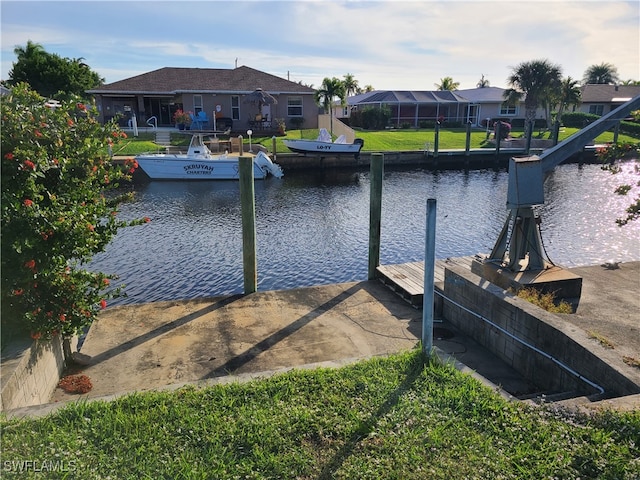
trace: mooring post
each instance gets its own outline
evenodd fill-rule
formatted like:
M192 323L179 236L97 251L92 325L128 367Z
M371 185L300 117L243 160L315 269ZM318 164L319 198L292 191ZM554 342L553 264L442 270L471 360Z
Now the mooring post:
M384 163L384 155L380 153L372 153L370 163L370 216L369 239L368 280L374 280L376 277L376 270L379 265L380 257L381 216L383 167Z
M241 204L242 226L243 258L244 294L252 293L257 291L257 265L256 242L254 178L253 169L253 158L246 156L241 156L239 159L239 181Z
M438 157L439 146L439 142L440 122L436 121L435 129L434 148L433 157Z
M533 131L535 124L534 122L530 121L528 122L529 128L525 130L527 130L526 140L525 149L527 155L530 153L531 143Z
M495 125L495 129L494 138L496 145L495 154L496 158L499 157L500 152L501 138L501 122L497 121Z
M471 121L468 121L466 125L466 135L465 152L465 156L469 156L470 154L471 133Z
M553 146L555 146L558 144L559 138L560 122L561 121L557 120L554 124L553 131Z
M430 355L433 347L434 300L434 290L435 250L436 209L436 199L428 199L427 202L425 246L424 275L423 314L422 319L422 334L421 338L422 344L422 350L424 354Z
M239 156L242 156L244 153L243 136L241 135L238 136L239 144Z
M276 135L272 136L272 153L273 159L271 160L275 161L277 160L276 143Z

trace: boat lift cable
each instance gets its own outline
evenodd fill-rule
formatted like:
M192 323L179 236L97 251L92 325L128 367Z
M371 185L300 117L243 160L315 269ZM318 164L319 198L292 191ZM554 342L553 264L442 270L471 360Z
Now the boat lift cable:
M605 389L599 385L591 381L570 367L546 352L543 351L526 341L516 336L494 322L467 308L446 296L444 293L434 290L434 292L450 303L460 308L470 314L480 319L486 323L497 329L512 339L541 355L550 360L568 373L582 381L591 387L597 390L600 394L604 394Z
M553 266L556 266L554 262L550 258L543 241L541 228L540 227L540 223L536 222L536 228L538 232L540 240L545 256L546 261ZM535 247L524 234L524 232L520 224L517 227L523 236L526 240L527 245L532 249L536 248ZM538 221L540 218L538 216Z

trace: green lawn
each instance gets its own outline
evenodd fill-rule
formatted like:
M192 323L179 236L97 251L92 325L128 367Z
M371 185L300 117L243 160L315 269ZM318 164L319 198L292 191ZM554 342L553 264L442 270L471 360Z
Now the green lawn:
M508 402L473 378L437 361L426 362L418 350L383 358L377 358L338 369L295 371L263 380L202 388L186 387L174 392L133 394L109 403L100 401L74 403L43 419L1 420L3 478L66 478L59 473L16 472L22 461L56 461L68 471L68 478L112 479L435 479L631 479L640 477L640 411L628 413L601 412L590 417L548 407L534 407L518 402Z
M364 139L363 151L373 151L377 152L392 151L424 151L426 142L433 148L435 137L434 129L399 129L382 131L358 131L355 136ZM153 142L154 137L152 133L142 133L136 138L128 138L114 149L114 155L133 155L159 149ZM441 129L439 137L439 150L464 149L466 140L466 129ZM310 130L290 130L285 137L277 137L277 153L290 153L282 141L287 138L298 138L316 139L319 130ZM472 131L470 148L495 148L486 142L486 131L477 129ZM252 136L252 143L259 143L272 150L272 137ZM175 135L172 139L172 143L176 145L188 145L189 137L184 135ZM613 132L606 132L595 139L596 143L613 142ZM560 141L566 139L579 129L573 128L562 128L559 137ZM621 133L617 139L621 142L638 142L638 139ZM536 132L532 138L550 138L550 132ZM514 130L511 137L518 138L524 136L522 131ZM247 137L244 142L248 143Z

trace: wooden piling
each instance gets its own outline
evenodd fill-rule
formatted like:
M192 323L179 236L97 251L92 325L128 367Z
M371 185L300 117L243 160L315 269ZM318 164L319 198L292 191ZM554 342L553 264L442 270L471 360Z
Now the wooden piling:
M375 153L371 155L370 170L370 216L369 239L368 280L372 280L376 278L376 270L379 265L380 259L381 227L382 186L384 159L384 155L380 153Z
M466 131L465 152L465 156L469 156L470 154L471 133L471 123L469 120L466 125Z
M255 196L254 187L253 158L246 156L241 156L239 159L239 181L241 204L242 227L243 259L244 293L249 294L257 291L257 264L255 214Z

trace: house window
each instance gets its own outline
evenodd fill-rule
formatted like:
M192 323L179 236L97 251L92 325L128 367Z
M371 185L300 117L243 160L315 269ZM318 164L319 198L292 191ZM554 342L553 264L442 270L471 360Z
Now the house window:
M597 115L602 116L604 111L604 105L590 105L589 108L589 113Z
M288 117L302 117L303 113L302 104L302 97L288 97L287 113Z
M502 116L512 116L517 115L517 106L504 103L501 105L500 114Z
M239 96L235 95L237 96L231 96L231 113L232 117L230 117L234 120L239 120L240 118L240 107Z
M194 108L194 112L196 115L200 112L203 111L203 102L202 95L194 95L193 100Z

